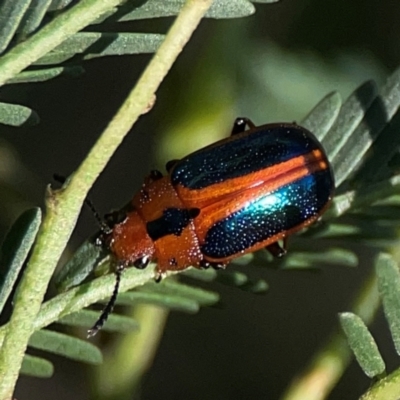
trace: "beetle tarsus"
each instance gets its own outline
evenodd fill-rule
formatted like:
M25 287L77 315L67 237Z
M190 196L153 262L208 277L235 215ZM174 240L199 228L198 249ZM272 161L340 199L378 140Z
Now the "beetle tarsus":
M162 273L158 271L158 273L157 271L154 277L154 281L157 283L160 283L163 278L163 274Z
M249 118L243 117L239 117L235 119L231 133L231 136L241 133L245 131L247 126L251 129L257 128L256 127L256 126Z
M205 269L205 270L210 268L210 264L209 262L205 260L201 260L199 264L199 266L201 269Z
M225 263L211 263L211 267L215 270L221 270L225 269L227 264Z
M226 263L210 262L206 260L201 260L199 264L200 268L203 269L209 269L210 267L216 270L218 270L225 269L226 265Z
M276 258L282 258L287 252L286 244L287 244L286 240L285 239L282 247L278 242L276 242L271 244L265 247L266 250L269 251L272 256Z

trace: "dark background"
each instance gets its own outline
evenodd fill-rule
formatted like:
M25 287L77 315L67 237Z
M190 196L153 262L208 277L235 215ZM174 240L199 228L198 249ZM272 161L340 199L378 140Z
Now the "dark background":
M161 168L168 159L177 158L220 137L227 136L235 116L248 116L258 124L280 121L300 121L319 100L333 90L339 91L344 98L363 81L374 78L380 84L400 63L400 31L398 27L400 3L387 0L381 1L286 0L272 5L258 5L255 16L236 20L204 20L158 92L154 109L140 119L94 187L90 196L102 213L124 204L137 189L146 173L153 168ZM358 268L321 268L321 272L283 271L246 267L249 274L267 279L270 289L265 296L257 296L240 290L213 284L211 288L221 293L223 307L204 308L195 316L171 313L153 365L142 384L141 399L240 399L255 398L278 399L293 377L301 370L337 324L337 312L348 310L363 280L369 273L368 254L361 254L363 261ZM53 173L69 174L78 166L119 106L149 60L149 55L126 57L110 57L84 62L86 74L78 78L60 78L44 83L4 87L0 100L28 105L38 112L42 123L30 128L1 128L2 165L2 203L6 207L1 216L2 234L21 211L30 205L42 203L45 186L52 181ZM84 366L56 358L55 376L50 381L21 377L16 394L17 399L54 399L56 390L58 399L84 399L89 397L90 382ZM371 384L354 362L329 398L333 399L356 399ZM379 317L372 327L390 369L395 366L394 351L383 317ZM90 212L84 211L71 243L72 249L97 229ZM164 32L171 22L170 18L149 23L145 21L122 25L126 31Z

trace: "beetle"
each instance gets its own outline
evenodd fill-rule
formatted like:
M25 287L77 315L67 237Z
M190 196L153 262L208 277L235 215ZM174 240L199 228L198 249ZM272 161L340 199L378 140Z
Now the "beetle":
M168 162L166 168L168 173L164 177L160 171L152 171L145 181L141 189L125 209L109 215L107 219L110 229L99 237L102 245L109 249L118 264L143 268L152 260L157 259L157 277L161 278L167 271L183 270L191 266L224 268L229 261L242 255L266 247L274 256L281 256L286 252L277 242L310 224L318 218L326 208L332 196L334 185L333 175L327 158L321 145L309 131L295 124L271 124L257 127L247 118L237 118L230 138L221 140L181 159Z
M286 253L285 238L316 221L328 206L334 192L334 179L331 167L323 148L311 132L295 123L278 123L256 126L248 118L237 118L234 123L231 136L192 153L180 160L173 160L166 164L167 175L155 169L145 180L140 190L124 208L106 216L107 225L97 237L97 244L109 251L116 266L117 280L113 296L89 334L94 335L103 325L115 301L123 269L129 266L144 268L153 260L157 261L156 280L160 280L168 271L180 271L192 266L199 268L224 268L232 260L242 255L264 248L279 258ZM278 243L284 240L284 247Z

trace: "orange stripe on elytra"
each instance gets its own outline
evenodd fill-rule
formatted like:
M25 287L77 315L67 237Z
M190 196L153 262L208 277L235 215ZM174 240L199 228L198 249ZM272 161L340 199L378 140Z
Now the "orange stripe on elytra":
M290 160L290 167L287 169L281 169L281 174L276 173L273 177L269 175L267 180L258 185L218 198L201 208L201 213L194 221L196 232L200 243L203 243L205 237L209 229L214 223L223 219L235 212L240 210L248 203L254 199L264 196L282 187L317 171L323 170L327 168L326 160L315 157L315 152L322 153L317 150L304 156L298 157L294 161ZM298 162L302 158L308 160L307 162ZM279 164L285 164L287 167L287 162Z
M268 191L272 191L282 186L311 173L329 168L325 156L321 150L317 149L308 153L254 172L240 177L234 178L199 189L190 189L178 184L175 189L182 201L189 207L193 207L202 208L226 198L237 195L244 190L247 194L252 188L261 186Z

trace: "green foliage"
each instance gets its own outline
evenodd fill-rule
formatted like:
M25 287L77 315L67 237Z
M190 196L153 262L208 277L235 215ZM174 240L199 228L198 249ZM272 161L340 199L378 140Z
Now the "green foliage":
M330 135L326 139L324 145L331 158L333 159L338 156L339 153L352 134L352 133L359 125L363 119L365 114L365 111L368 110L372 103L376 98L378 93L375 83L371 81L367 81L357 89L346 101L343 107L348 112L341 112L335 122ZM336 176L336 179L343 178Z
M39 378L49 378L53 375L54 369L53 364L47 360L43 359L44 358L36 357L31 355L25 354L22 364L21 371L22 374Z
M36 112L31 109L27 107L15 104L11 104L0 102L0 123L6 124L12 126L18 127L19 126L25 126L34 125L39 122L39 118Z
M80 361L92 364L99 364L102 360L102 355L98 348L89 342L85 340L78 339L74 337L57 332L43 329L34 333L29 340L29 345L33 348L46 351L72 359L78 361Z
M342 107L337 119L330 131L322 140L333 166L339 194L334 200L331 209L323 218L328 221L335 217L336 221L320 231L317 237L324 238L341 238L348 237L362 241L372 239L375 243L395 240L398 235L397 228L398 200L392 196L398 192L398 176L391 168L391 160L396 154L399 144L398 139L400 94L399 89L400 69L388 79L378 94L373 83L367 82L352 94ZM372 335L359 317L351 313L341 313L340 322L358 362L367 376L374 377L381 375L385 368L384 363ZM399 307L400 279L397 265L390 256L382 254L377 258L376 267L379 291L383 301L385 313L397 351L399 351ZM381 204L387 198L390 205Z
M316 137L322 142L327 135L333 124L337 119L338 115L341 110L342 101L341 97L338 93L334 92L335 93L328 94L309 114L301 123L304 127L313 132ZM342 110L342 113L346 113L346 111ZM330 157L332 156L328 153ZM346 128L348 129L348 125Z
M35 69L22 72L8 81L8 84L44 81L63 75L69 75L83 72L82 61L98 57L117 55L126 55L152 53L158 48L164 38L163 34L120 32L102 32L101 29L116 23L144 19L174 16L179 12L185 1L152 0L138 6L136 1L127 1L122 5L111 9L99 19L93 22L91 27L92 31L79 32L69 37L56 48L48 53L33 64ZM61 12L70 6L71 1L31 0L5 0L0 7L0 54L10 50L16 45L20 43L45 26ZM254 7L248 0L216 0L206 15L211 18L236 18L251 15L256 11ZM15 126L39 123L39 118L34 111L25 106L13 104L0 103L0 124ZM68 65L56 66L68 62Z
M37 82L42 82L47 80L52 79L64 74L65 75L75 77L80 75L84 73L83 67L79 66L65 66L61 67L57 67L40 70L25 71L18 74L16 77L9 80L8 84L20 83Z
M37 208L27 211L22 214L14 224L8 233L1 246L0 259L0 265L5 269L0 272L0 315L1 313L21 270L35 239L37 233L41 222L41 210Z
M381 355L375 342L367 327L361 319L361 318L354 314L349 312L339 314L342 328L347 337L350 346L355 355L358 362L367 376L373 378L385 372L385 365Z
M184 3L184 0L173 1L157 0L153 0L140 6L135 6L132 2L128 2L113 13L110 17L106 17L108 22L117 22L174 16L174 15L178 14ZM248 1L244 0L216 0L207 12L205 17L212 18L216 18L220 19L245 17L254 13L256 8Z
M314 250L315 239L333 238L342 239L351 236L362 240L377 237L376 225L364 224L363 209L371 210L371 204L384 198L378 189L383 182L371 180L367 182L360 180L360 184L355 184L356 190L344 190L334 201L334 209L324 219L324 223L304 233L291 253L277 264L282 268L317 268L328 260L332 265L353 266L357 265L357 258L353 252L347 249L336 247L321 248L317 254ZM342 152L347 151L355 158L354 152L348 143L354 143L353 135L359 136L359 131L366 132L376 139L380 132L385 132L384 124L373 124L367 127L365 121L370 119L369 112L374 109L373 104L385 104L384 99L377 95L373 85L368 82L355 91L342 106L340 96L334 93L322 100L304 120L304 124L315 131L323 144L327 141L328 156L334 159L340 154L335 173L339 175L339 182L344 181L342 187L346 188L346 178L358 168L365 153L379 142L366 139L368 143L361 146L352 171L346 170L342 163L348 164L348 157ZM149 282L133 291L119 294L117 305L153 304L174 310L192 313L196 312L203 306L213 305L220 300L218 294L167 279L160 284ZM344 313L341 317L342 325L357 356L369 377L381 374L384 367L378 351L367 329L358 317L352 314ZM57 277L59 287L65 290L77 285L89 276L103 254L89 241L84 244ZM192 269L184 272L186 276L207 281L213 280L254 292L263 292L268 288L264 281L253 282L244 272L231 271L217 272L213 270L201 271ZM59 323L88 327L96 319L96 313L89 311L81 311L69 314L61 311ZM137 323L130 318L113 315L110 319L110 330L123 332L137 327ZM52 340L42 341L42 349L55 352L54 345L68 349L67 336L57 335ZM390 96L390 107L395 108L399 100L394 101L393 90L396 90L397 81L392 77L384 88L383 93ZM259 253L255 257L247 256L242 262L259 261L265 263L265 253ZM398 186L394 174L391 178L392 186L383 194L389 197ZM351 220L337 223L338 217L346 214L351 215ZM41 326L46 326L46 310L44 306ZM57 299L62 302L62 294L50 301L57 307ZM391 296L400 291L397 285L390 290ZM397 303L391 300L392 310L398 310ZM368 201L358 193L369 192ZM340 153L332 146L333 143L343 148ZM396 321L394 311L386 313L393 316L389 320ZM68 350L63 350L65 356L74 357ZM388 281L393 284L397 281L391 277ZM82 284L80 291L87 291ZM384 298L391 298L386 294ZM357 201L359 196L362 202ZM383 211L380 207L381 217ZM92 359L88 356L88 362ZM28 371L33 374L33 370Z
M138 7L135 2L126 2L123 6L112 9L101 18L93 21L92 29L70 35L58 46L34 62L33 66L8 80L7 84L40 82L66 74L74 76L83 73L83 61L91 58L109 55L119 55L153 53L160 45L165 35L147 33L103 32L97 30L105 28L107 24L138 19L170 16L178 14L185 1L160 1L155 0ZM60 15L71 5L69 1L34 1L23 1L3 2L0 11L0 28L1 34L0 51L6 55L37 32L39 33ZM149 284L142 287L136 292L122 293L118 300L120 304L133 304L142 303L159 305L192 313L198 311L201 306L211 305L218 301L219 296L215 293L194 287L173 282L166 282L156 286ZM21 217L22 222L18 221L11 230L10 238L16 231L18 235L16 242L20 249L15 250L15 258L8 256L14 245L8 237L3 244L3 263L7 270L2 286L2 306L8 298L19 272L35 237L40 220L38 215L31 221L26 221L26 216ZM38 330L31 338L29 346L90 363L100 362L100 352L95 346L63 334L47 330ZM43 306L41 314L35 323L41 328L55 321L65 325L78 326L90 326L96 318L97 313L84 309L74 313L59 307L68 296L60 295ZM102 256L97 247L84 245L64 270L59 274L60 289L66 290L82 282L92 270ZM248 15L256 11L249 1L242 0L216 0L206 16L214 18L230 18ZM36 113L25 106L0 103L0 123L17 126L39 122ZM53 370L52 365L43 359L26 355L23 364L22 373L40 377L50 376ZM136 321L125 316L111 315L106 330L125 332L137 329L138 325ZM225 283L243 286L255 292L266 289L260 281L254 284L243 275L230 274L236 279L228 279ZM84 290L84 284L77 292ZM4 328L0 336L4 335Z
M162 42L164 35L148 33L102 32L97 30L115 23L135 20L173 16L177 14L183 5L185 1L152 0L138 6L136 1L128 1L121 6L112 8L92 25L93 31L79 32L69 37L56 48L35 62L35 69L22 72L8 81L8 84L35 82L41 82L64 75L73 75L83 72L82 61L92 58L115 55L126 55L148 53L154 52ZM0 6L0 54L11 49L45 26L70 5L71 1L31 0L6 0ZM32 125L39 123L39 118L35 111L25 106L14 104L0 103L0 124L15 126ZM254 6L248 0L216 0L206 15L211 18L235 18L247 16L255 12ZM66 63L69 65L56 66ZM273 1L258 1L262 2L275 2Z
M12 39L29 7L30 0L7 0L2 3L0 10L0 54L4 51Z
M385 366L383 358L378 349L376 342L361 318L353 313L341 313L339 317L344 332L360 366L366 375L372 378L381 376L385 371ZM385 317L386 317L397 353L399 353L399 341L400 329L399 318L400 284L400 275L397 263L393 259L389 254L381 253L377 258L375 264L375 270L377 278L377 284L384 308ZM382 386L388 385L391 391L393 390L391 382L388 376L384 385L380 381L370 389L371 398L374 398L371 393L379 392ZM393 376L394 382L397 378L398 373L394 372ZM383 398L389 398L387 393ZM365 398L369 398L367 393Z
M273 264L280 268L318 268L323 264L353 267L359 263L355 252L337 243L345 243L349 238L377 249L376 274L385 313L397 351L400 355L400 278L397 263L380 249L397 239L398 235L400 177L396 171L399 165L398 149L400 144L398 132L400 125L400 69L393 74L379 92L373 82L367 82L354 91L343 104L339 93L331 93L321 100L302 122L322 143L333 166L337 190L330 209L323 217L321 223L302 233L289 256ZM30 347L90 364L96 364L102 361L101 351L94 345L69 335L44 328L53 323L74 327L89 328L98 317L98 312L85 309L89 305L107 300L113 288L114 276L106 275L92 280L96 265L106 257L98 247L86 241L56 277L58 290L65 291L44 303L35 322L35 332L28 343ZM136 7L136 2L128 1L121 6L113 8L92 23L86 31L75 33L35 62L33 66L10 79L7 84L40 82L63 75L74 76L83 72L84 61L96 57L149 53L157 51L165 35L149 33L102 32L102 28L125 21L171 16L178 13L185 1L152 0ZM153 266L144 271L125 270L117 304L127 306L150 304L169 310L196 313L200 308L215 305L219 300L219 293L197 287L197 281L210 282L214 281L254 293L263 293L269 288L265 281L252 279L242 272L189 269L180 274L192 280L192 284L181 284L176 277L169 277L160 284L153 283ZM39 31L71 5L69 0L25 1L5 0L0 7L0 52L7 53ZM12 228L2 247L1 265L5 268L0 287L0 311L8 300L24 262L35 239L41 219L41 212L36 209L25 212ZM351 348L364 372L370 377L377 377L384 372L385 364L376 344L361 316L349 312L340 314L340 321ZM247 0L216 0L205 16L213 18L235 18L249 15L255 11L254 6ZM38 118L35 112L22 105L0 103L0 123L16 126L37 122ZM21 373L39 377L50 377L53 372L53 365L45 359L25 354ZM138 330L141 324L133 318L114 313L106 323L104 330L125 333ZM269 258L264 252L237 259L236 264L258 263L264 265ZM0 328L0 342L4 337L7 325ZM319 253L315 252L315 240L319 241ZM332 247L330 239L336 239L336 244ZM274 1L264 0L257 3L269 3Z
M78 285L85 280L94 269L106 256L102 251L100 247L95 245L92 240L87 240L78 248L74 255L66 265L56 273L54 281L57 289L62 292Z
M57 323L66 325L70 326L86 328L89 326L93 326L98 319L99 315L98 311L85 309L68 315L58 320ZM120 315L114 313L109 316L107 323L103 328L104 331L127 333L139 330L139 324L132 318Z
M382 298L384 311L387 320L389 324L390 329L397 353L400 354L400 275L397 263L388 255L381 255L376 266L376 271L378 278L378 284L379 292Z
M158 34L130 33L114 33L92 32L79 32L66 40L58 47L35 62L34 65L52 65L65 62L75 57L80 61L100 57L114 55L126 55L152 53L157 49L164 39L164 35Z

